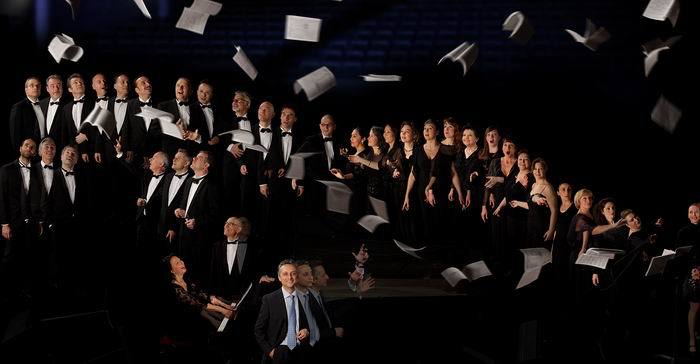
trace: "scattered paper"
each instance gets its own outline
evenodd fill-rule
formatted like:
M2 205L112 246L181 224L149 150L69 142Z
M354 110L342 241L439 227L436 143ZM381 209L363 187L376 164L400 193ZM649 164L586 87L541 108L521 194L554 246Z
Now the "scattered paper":
M162 133L184 141L181 128L177 124L173 122L174 118L173 114L148 106L141 107L141 112L134 115L143 118L147 131L149 128L149 124L152 119L156 119L160 122Z
M322 20L317 18L313 18L290 15L286 15L285 34L285 39L312 42L319 42L320 31Z
M308 100L311 101L335 86L336 83L334 74L326 67L324 66L296 80L293 87L296 94L298 94L303 90L306 95Z
M417 248L413 248L407 245L402 243L395 239L393 240L397 247L404 252L416 258L421 259L422 259L417 253L417 252L425 249L425 247Z
M71 9L72 19L74 21L78 12L78 8L80 3L80 0L66 0L66 3L68 3Z
M610 35L608 31L603 27L597 28L595 24L589 19L586 19L586 30L583 36L569 29L564 30L573 37L575 41L581 43L588 48L594 51L596 51L600 45L609 39Z
M209 15L195 11L187 7L183 9L181 16L175 26L177 28L186 30L203 35Z
M239 65L240 68L253 80L255 80L258 74L257 70L240 46L235 46L237 53L233 57L234 62Z
M675 36L663 41L657 38L642 45L643 52L646 56L644 62L645 76L648 77L651 71L658 61L659 53L664 50L667 50L681 38L681 36Z
M97 127L100 132L105 134L108 139L110 135L116 131L116 121L113 115L109 110L101 108L98 104L91 112L86 118L81 125L86 123Z
M506 19L503 24L503 31L511 31L509 38L513 40L519 44L524 45L528 43L534 33L534 30L529 21L522 12L516 11L509 15Z
M675 106L662 95L661 95L652 111L651 116L652 121L653 121L668 132L672 134L675 130L679 121L682 116L682 111Z
M463 69L463 76L465 75L475 62L478 55L478 47L475 42L471 44L467 42L464 42L456 48L441 58L437 65L448 59L454 62L458 62L462 65Z
M389 223L389 221L379 216L375 215L365 215L358 220L357 223L364 228L370 232L373 233L379 225Z
M462 271L470 281L474 281L474 280L492 275L492 273L484 261L482 260L466 265L462 270Z
M467 278L464 273L458 269L453 267L448 267L440 273L450 285L454 287L462 280L468 279Z
M528 249L520 249L524 257L524 272L516 288L517 289L528 285L538 279L543 266L551 262L551 252L545 248L532 248Z
M316 180L327 187L326 192L326 202L327 210L344 214L350 214L350 201L352 194L351 188L341 182L333 181Z
M218 15L222 8L222 4L220 3L208 0L195 0L190 7L190 9L210 16L214 16Z
M261 145L257 144L242 144L244 145L246 149L254 150L263 153L268 153L268 149Z
M669 19L674 27L675 27L680 11L680 3L676 0L650 0L646 8L643 13L643 16L650 19L660 21L664 21L665 19Z
M659 256L652 257L648 267L645 273L645 277L657 274L663 273L668 262L676 256L676 255L672 253L670 254L663 254Z
M370 196L368 196L371 205L375 213L380 217L388 222L389 220L389 216L386 204L386 202Z
M48 50L58 64L63 59L67 59L73 62L77 62L82 56L84 52L82 47L76 45L72 38L65 34L56 34L48 46Z
M516 287L516 290L520 288L524 287L532 283L538 279L540 274L541 270L542 267L538 267L530 270L525 271L521 277L521 278Z
M143 0L134 0L134 2L145 17L149 19L153 19L152 18Z
M609 259L613 259L619 254L625 254L624 250L617 249L597 248L589 248L585 253L585 254L598 256L603 256L608 258Z
M289 160L289 166L286 172L285 176L286 178L297 179L301 180L304 179L306 167L305 166L305 159L313 155L320 154L320 152L304 152L302 153L297 153L290 155Z
M577 265L585 265L602 269L606 269L608 261L613 258L607 255L599 255L591 254L585 253L587 254L579 255L575 263Z
M373 74L370 74L361 76L364 80L364 81L371 82L396 82L401 81L402 77L398 75L387 75Z

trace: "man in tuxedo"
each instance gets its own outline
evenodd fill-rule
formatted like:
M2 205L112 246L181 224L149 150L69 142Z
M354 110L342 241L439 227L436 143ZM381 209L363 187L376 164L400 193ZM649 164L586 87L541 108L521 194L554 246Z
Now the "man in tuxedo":
M299 149L299 152L316 152L320 153L320 158L310 158L312 178L324 180L334 180L334 176L329 171L334 168L343 169L338 144L334 137L336 126L334 119L329 113L322 117L319 125L320 133L306 138L303 144Z
M130 163L133 159L133 151L129 149L129 124L127 114L129 90L129 80L128 75L122 73L115 76L113 87L116 92L116 96L108 99L107 104L107 110L111 112L115 119L115 131L108 139L101 135L97 143L100 145L96 148L102 155L108 162L114 159L116 154L114 146L118 140L124 147L125 157Z
M12 106L9 121L9 130L11 146L13 152L19 150L26 139L29 138L33 139L36 145L42 138L46 136L46 130L45 119L40 107L39 97L41 93L41 83L39 79L35 77L30 77L25 80L24 89L26 97Z
M76 144L82 160L85 164L90 161L89 155L93 153L95 134L90 125L82 125L82 123L88 116L95 106L94 101L86 98L84 80L80 74L74 73L67 80L69 93L73 96L73 101L65 105L62 110L62 140L65 145Z
M56 154L56 144L50 136L43 139L39 146L40 163L34 163L32 167L36 172L39 177L39 181L41 192L41 217L39 220L43 222L47 221L47 208L48 202L55 190L54 177L59 169L54 161ZM40 230L41 234L39 238L39 252L34 256L36 260L37 272L44 275L43 280L47 278L52 281L55 281L57 264L56 259L56 251L55 240L52 231L48 228L48 224L43 223Z
M49 95L49 96L40 101L40 106L45 119L47 136L52 138L57 148L62 147L63 143L61 139L62 127L61 110L66 103L62 98L63 92L63 82L61 76L56 74L52 74L46 78L46 89Z
M180 230L174 212L180 205L182 199L184 183L190 174L190 167L192 160L186 149L182 149L175 154L172 164L173 173L167 173L163 178L163 197L161 203L159 219L157 232L158 236L158 241L164 242L161 252L163 256L173 252L173 247L178 245L176 239L179 238L176 232Z
M163 177L169 165L168 156L163 152L156 152L150 159L150 163L149 168L151 173L145 175L141 184L141 191L136 202L137 208L136 220L137 232L137 245L139 250L144 252L148 256L155 256L158 254L156 246L157 237L157 227L160 217L163 193Z
M211 84L208 80L201 80L197 89L197 97L198 105L202 110L204 117L204 127L198 132L203 148L212 151L217 150L215 153L216 158L221 156L217 148L220 142L220 138L216 135L226 130L223 130L222 120L216 112L214 105L212 105L213 93L213 88Z
M147 106L154 107L154 103L151 98L152 92L152 87L149 79L145 76L140 76L134 82L134 89L139 97L129 100L127 105L126 118L129 123L129 134L127 140L127 151L132 151L135 162L139 166L148 166L148 156L161 149L162 131L158 119L143 120L144 118L134 115L141 112L141 108Z
M228 135L220 138L220 143L226 146L226 152L224 152L222 174L224 186L239 186L241 182L240 166L239 159L243 154L243 146L239 143L235 142L234 143ZM246 91L235 91L232 103L232 110L234 113L234 125L229 129L234 129L251 131L251 123L248 117L248 113L251 103L251 97ZM224 197L226 209L224 212L229 216L234 215L240 215L241 210L240 191L238 188L226 188ZM223 131L229 130L225 127Z
M20 154L17 160L3 166L0 170L0 223L2 227L2 236L5 241L4 249L0 264L0 289L6 292L15 293L14 290L26 288L27 279L29 274L34 274L26 267L30 266L35 267L29 254L36 249L35 245L40 231L41 203L40 177L36 169L32 169L32 160L36 154L36 144L32 138L26 138L18 150Z
M265 362L272 363L303 363L308 350L309 330L306 315L300 302L295 286L297 279L297 269L293 260L284 260L278 264L278 278L283 286L279 289L262 297L262 303L255 326L255 338L264 355Z
M175 85L175 98L158 104L158 109L171 113L176 118L172 122L178 124L185 136L185 140L180 140L166 136L163 137L163 150L170 156L174 156L178 149L186 148L191 153L195 154L200 148L201 139L197 142L200 131L203 133L205 128L204 115L201 108L190 100L191 94L191 84L189 79L180 76Z
M206 151L202 151L194 157L191 164L194 175L185 181L182 199L178 208L174 211L174 215L181 220L180 237L176 251L191 267L190 271L196 279L201 282L205 281L208 270L206 268L210 261L209 255L215 234L215 228L218 224L219 214L219 197L217 183L208 177L208 171L213 162L211 155Z
M95 105L103 109L108 110L108 106L110 99L107 95L107 87L105 75L101 73L96 73L92 78L91 86L96 95ZM93 158L96 163L102 163L103 152L103 148L101 145L103 142L104 136L102 136L96 126L91 127L91 131L95 138L93 142Z

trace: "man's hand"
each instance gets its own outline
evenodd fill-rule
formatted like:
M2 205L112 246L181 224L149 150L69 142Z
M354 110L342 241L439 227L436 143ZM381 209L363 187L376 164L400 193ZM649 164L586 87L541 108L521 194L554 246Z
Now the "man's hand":
M267 184L265 184L259 186L260 194L267 198L269 197L269 188Z
M102 162L101 153L94 153L94 161L95 159L96 163L100 163L101 164Z
M184 218L185 216L185 210L181 208L177 208L174 212L175 216L178 218Z
M75 138L76 143L79 144L80 144L88 140L87 135L81 132Z
M142 207L146 205L146 200L142 198L138 198L137 201L137 205L138 207Z
M301 341L305 340L309 335L309 330L305 328L306 329L303 329L298 332L297 339Z
M271 283L275 282L276 279L268 276L269 275L264 275L260 277L259 282L260 283Z
M243 175L247 175L248 173L247 166L245 165L241 165L240 170L240 174Z
M186 219L185 222L186 227L191 230L194 230L196 225L195 220L194 218L190 219Z
M12 237L11 226L10 228L9 224L3 224L2 227L2 235L6 240L10 240Z
M176 235L176 234L174 230L168 230L168 232L166 234L166 239L171 243Z
M353 255L358 263L363 264L368 260L369 256L367 249L366 249L364 244L363 243L357 253L352 252Z
M344 335L344 329L341 327L336 327L335 329L335 333L336 337L343 337Z
M230 152L235 158L239 158L243 155L244 151L241 145L241 143L236 143L238 144L234 144Z
M82 162L88 163L89 161L89 154L87 153L83 153L82 155L81 153L81 159L84 161Z
M219 143L219 137L217 136L215 136L211 138L208 142L209 145L215 145Z

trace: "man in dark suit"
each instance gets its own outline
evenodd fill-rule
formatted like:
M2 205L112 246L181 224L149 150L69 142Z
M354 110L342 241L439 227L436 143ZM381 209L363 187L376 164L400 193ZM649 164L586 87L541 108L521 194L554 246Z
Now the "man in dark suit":
M313 282L312 286L308 288L311 308L319 328L320 338L318 343L315 347L316 351L315 356L316 361L320 363L328 362L331 357L339 362L343 362L342 358L345 357L340 350L345 350L343 339L345 331L343 327L333 325L334 319L334 315L326 304L321 292L328 284L329 278L321 261L314 261L309 263L310 270L313 276ZM347 308L352 309L352 307Z
M294 260L283 260L278 266L278 278L282 285L280 289L268 294L263 297L261 306L255 326L255 334L256 340L263 353L265 362L278 363L303 363L305 354L308 350L309 331L305 313L299 301L295 287L297 272Z
M85 87L83 78L80 74L74 73L67 79L68 89L73 98L72 101L65 105L62 110L62 140L65 145L76 144L81 158L84 163L88 163L93 152L96 135L89 124L82 125L83 122L94 108L94 101L85 97Z
M239 186L241 179L239 158L241 158L244 152L241 144L232 141L230 135L220 137L220 143L225 146L222 169L222 175L224 186ZM232 110L234 113L234 124L222 131L235 130L233 129L251 131L251 122L248 117L248 113L251 103L251 97L246 91L236 91L233 97L232 104ZM240 215L241 210L240 189L236 188L227 188L224 190L225 212L226 216L236 215Z
M61 140L62 129L61 110L66 103L63 98L63 84L61 76L56 74L52 74L46 78L46 89L49 95L49 96L40 101L40 106L45 119L47 136L52 138L57 148L61 148L63 145L63 141Z
M108 110L110 99L107 95L108 90L104 74L100 73L96 73L92 78L91 86L96 96L94 101L95 105L103 109ZM96 139L92 141L93 149L93 160L100 165L102 161L104 149L102 145L104 142L105 136L101 135L100 130L95 126L91 126L91 133Z
M320 153L320 158L310 158L309 160L311 167L306 169L311 171L311 178L325 180L334 180L334 176L329 171L334 168L343 169L338 143L334 138L334 134L336 127L335 121L329 113L322 117L319 125L320 133L306 138L303 144L299 149L299 152L316 152Z
M219 194L216 182L208 178L208 171L213 162L210 154L206 151L201 151L192 161L191 167L194 172L194 176L188 178L184 183L182 199L174 214L181 222L177 254L185 259L191 267L190 271L198 282L204 282L208 272L206 268L210 261L209 255L219 221Z
M115 128L114 133L107 138L103 135L99 135L96 142L96 153L100 153L107 163L111 162L116 156L114 145L119 141L121 145L127 147L122 151L126 153L125 159L130 162L133 160L133 152L128 149L129 129L129 124L127 116L129 89L129 79L127 75L122 73L115 77L113 86L116 91L116 97L110 97L107 101L107 110L111 112L115 119Z
M148 256L158 256L156 243L159 238L157 235L157 227L160 217L163 194L163 177L169 165L169 161L167 155L163 152L156 152L150 160L149 168L151 173L147 173L144 177L141 184L141 191L136 202L137 208L136 218L137 236L137 243L138 249Z
M15 290L26 288L25 284L29 283L27 278L31 271L27 269L28 263L33 263L29 254L34 249L40 230L40 220L41 216L40 207L41 200L40 175L31 167L32 160L36 154L36 144L32 138L26 138L18 149L20 154L17 160L3 166L0 170L0 223L2 227L2 236L5 241L3 255L0 261L0 289L13 294Z
M178 237L179 225L174 213L181 203L184 187L184 183L190 174L190 167L192 159L186 150L182 149L176 153L172 163L173 173L167 173L163 178L163 197L161 203L159 219L157 231L158 240L163 242L160 250L162 257L173 252L173 247L178 245L176 240Z
M26 97L12 106L9 122L9 130L11 146L13 152L19 150L24 141L28 138L34 139L35 145L46 135L46 129L44 117L40 107L39 97L41 93L41 83L39 79L35 77L31 77L25 80L24 88Z
M185 134L185 140L181 140L166 136L163 137L163 150L171 157L180 149L186 148L191 154L196 154L201 148L201 138L198 138L200 132L203 132L206 127L202 110L197 103L191 102L191 84L189 79L181 77L177 81L175 87L175 98L158 104L158 109L162 110L174 115L173 123L178 124ZM196 139L200 139L198 143Z
M40 176L39 181L41 192L41 216L39 220L43 222L47 221L47 208L48 202L55 190L56 184L53 183L56 174L60 168L54 161L56 153L56 144L51 137L47 137L40 143L39 148L40 161L33 164L32 168L36 170L37 175ZM34 256L37 268L37 274L43 274L42 281L51 280L54 284L57 272L56 249L55 240L52 232L47 223L43 223L40 230L41 234L38 241L38 250Z
M152 87L147 76L140 76L134 82L134 89L139 97L129 100L127 105L126 118L129 124L129 135L126 142L126 151L132 151L134 159L138 166L147 166L149 156L161 149L162 130L158 119L143 120L144 118L134 115L141 112L141 108L147 106L154 107L155 105L151 98L152 92Z

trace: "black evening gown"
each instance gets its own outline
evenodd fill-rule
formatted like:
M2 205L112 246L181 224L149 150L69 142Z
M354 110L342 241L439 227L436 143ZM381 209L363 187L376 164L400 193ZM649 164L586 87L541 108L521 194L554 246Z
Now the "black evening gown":
M542 247L552 250L552 241L544 242L544 235L548 229L551 212L548 206L542 206L532 201L533 194L527 201L528 206L527 217L527 248L537 248Z
M413 155L415 156L413 171L416 182L414 189L416 189L417 196L420 202L420 209L422 228L422 240L431 244L438 240L439 210L435 207L430 206L425 200L425 190L432 176L437 175L436 166L436 160L440 158L440 153L437 153L434 159L430 159L427 155L422 145L415 147Z
M411 207L408 212L402 210L407 185L408 177L415 159L415 154L412 154L410 158L406 158L406 154L402 146L396 146L387 153L388 163L394 169L398 170L400 174L398 178L392 178L393 171L388 174L389 201L386 206L389 206L391 222L395 238L400 241L408 244L415 243L417 234L416 230L418 226L418 213L417 208L418 204L417 193L418 189L414 188L409 197L409 202Z
M481 220L480 214L484 191L485 171L482 160L478 158L480 150L478 148L467 157L464 151L457 154L455 161L455 167L459 176L464 196L467 197L467 190L471 195L471 201L469 206L465 211L460 211L458 221L456 225L460 230L464 230L468 232L464 248L466 254L470 254L474 253L481 255L486 246L485 243L487 238L486 227ZM477 172L478 175L470 182L469 177L473 172Z
M531 173L527 175L528 180L527 187L516 181L517 173L512 173L505 182L506 194L506 205L502 210L506 218L507 243L509 247L518 249L527 248L529 247L527 243L528 237L528 210L520 207L511 207L509 203L514 200L519 201L528 201L531 187L534 182L534 177Z

